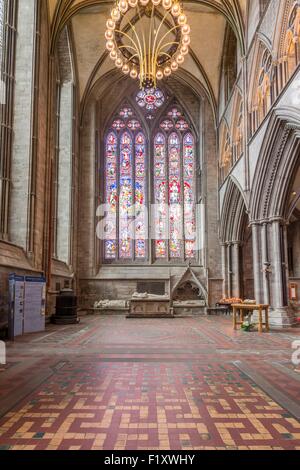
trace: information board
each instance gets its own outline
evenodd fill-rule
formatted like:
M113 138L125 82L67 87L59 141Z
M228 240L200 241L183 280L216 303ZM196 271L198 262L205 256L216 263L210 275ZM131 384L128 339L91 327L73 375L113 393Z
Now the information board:
M43 331L45 330L45 314L46 292L46 283L45 278L40 278L27 276L25 279L25 291L24 314L24 333L31 333Z
M26 333L31 333L43 331L45 330L46 296L46 283L45 278L28 276L27 277L11 274L9 277L10 312L9 319L9 335L11 339L22 335Z
M9 277L10 308L9 329L9 336L13 338L19 336L23 334L24 314L24 300L25 284L25 280L24 276L19 276L12 273Z

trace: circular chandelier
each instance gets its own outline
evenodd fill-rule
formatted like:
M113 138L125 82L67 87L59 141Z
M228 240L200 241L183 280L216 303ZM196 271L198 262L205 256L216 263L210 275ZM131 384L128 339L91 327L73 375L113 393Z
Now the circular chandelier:
M106 47L110 54L110 58L114 61L116 67L124 73L134 79L139 79L141 88L155 88L158 80L168 77L182 65L189 50L190 40L190 27L187 23L187 18L179 1L175 0L120 0L116 3L106 24L107 28L105 35L106 39Z

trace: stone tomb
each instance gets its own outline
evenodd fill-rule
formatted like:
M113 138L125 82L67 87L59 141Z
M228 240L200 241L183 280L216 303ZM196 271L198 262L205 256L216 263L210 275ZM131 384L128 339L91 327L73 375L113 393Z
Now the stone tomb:
M135 293L132 297L130 304L130 312L127 318L173 318L173 310L171 304L171 300L167 294L162 296L158 295L145 293L143 294Z

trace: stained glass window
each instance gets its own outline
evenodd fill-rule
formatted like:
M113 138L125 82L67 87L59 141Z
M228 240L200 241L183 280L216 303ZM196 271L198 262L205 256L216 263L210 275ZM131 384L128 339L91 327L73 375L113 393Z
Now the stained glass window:
M146 204L147 184L147 173L146 168L148 164L146 139L141 129L141 124L130 107L124 106L112 122L112 129L106 137L105 180L105 201L107 205L107 211L105 221L105 260L122 260L145 259L148 251L147 246L148 229Z
M185 254L186 258L195 258L196 254L196 223L195 202L196 204L195 195L195 147L193 135L189 133L185 135L183 142L183 158L184 180L184 228L185 250Z
M115 259L117 251L117 235L116 231L117 213L118 198L117 195L117 138L116 133L112 132L108 134L106 141L106 162L105 173L106 179L105 198L105 202L107 205L107 212L105 230L105 259Z
M132 259L132 243L133 237L131 220L134 215L133 212L134 205L133 194L133 149L132 137L128 132L124 132L121 138L120 149L120 191L119 214L119 257L122 259Z
M174 125L172 121L167 119L163 121L160 125L160 126L163 130L168 131L174 128Z
M174 260L195 259L197 254L196 223L196 174L195 141L188 122L183 116L182 110L173 106L167 113L167 118L162 119L159 126L165 132L158 132L154 140L154 187L155 201L157 205L155 223L156 230L155 253L156 259Z
M195 139L188 120L178 106L170 107L158 123L153 133L152 141L148 142L141 121L129 106L124 106L114 118L105 140L105 198L108 209L105 228L105 260L110 261L148 261L150 253L149 249L153 246L154 260L179 262L196 259L197 254L196 221L196 168ZM149 224L150 215L153 228L154 239L150 241ZM149 188L153 198L154 210L150 213Z
M163 105L165 101L165 97L163 93L160 89L156 88L147 88L149 89L141 90L138 94L136 100L139 106L142 108L146 109L148 111L153 111L159 108Z
M118 119L114 121L112 125L113 128L119 131L120 130L125 128L125 122L120 119Z
M145 259L147 255L147 250L146 241L148 238L148 228L147 217L146 202L147 174L146 166L147 162L146 153L146 140L143 133L139 133L136 137L135 142L135 257L138 259Z
M155 212L155 249L156 259L167 258L167 249L168 229L167 225L168 215L168 208L167 167L166 140L163 134L161 133L156 135L154 143L154 176Z

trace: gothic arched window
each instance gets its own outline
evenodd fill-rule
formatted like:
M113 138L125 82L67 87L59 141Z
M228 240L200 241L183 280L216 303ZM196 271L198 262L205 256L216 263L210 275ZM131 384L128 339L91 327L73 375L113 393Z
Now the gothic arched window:
M105 151L105 202L107 206L107 215L105 229L105 245L104 256L106 260L144 260L148 257L147 242L148 238L147 219L147 181L146 177L147 153L146 138L139 120L135 118L134 114L130 107L126 106L120 110L119 114L112 123L112 128L106 136Z
M0 238L9 239L8 228L8 224L10 184L10 174L12 151L13 123L14 117L13 108L15 77L15 49L17 29L17 0L0 0L0 215Z
M284 59L286 63L285 74L285 80L287 81L291 76L299 63L299 46L300 38L299 40L300 28L300 4L296 1L294 3L289 15L288 26L286 34L285 41Z
M176 106L170 107L148 139L148 134L130 106L124 105L113 120L105 138L105 182L104 197L106 205L104 256L105 261L133 262L138 261L176 261L195 260L197 255L196 224L196 169L195 138L189 124L180 108Z

